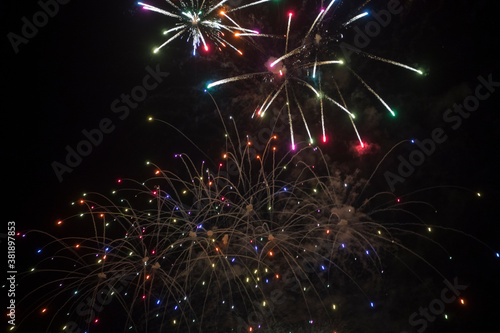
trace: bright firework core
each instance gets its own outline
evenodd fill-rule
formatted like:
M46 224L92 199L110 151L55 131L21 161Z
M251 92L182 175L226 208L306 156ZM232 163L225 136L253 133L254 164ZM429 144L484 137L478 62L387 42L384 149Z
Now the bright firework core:
M193 12L193 13L188 12L186 13L182 13L191 19L193 24L197 24L199 20L198 14Z

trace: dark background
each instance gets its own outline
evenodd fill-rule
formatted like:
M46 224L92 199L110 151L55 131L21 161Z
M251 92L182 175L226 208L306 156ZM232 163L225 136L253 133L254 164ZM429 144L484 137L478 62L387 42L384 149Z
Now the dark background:
M250 44L242 46L246 56L242 57L227 50L192 56L190 43L180 39L156 55L150 51L164 39L160 32L166 25L161 15L141 11L134 1L101 2L72 0L60 8L27 44L21 44L16 55L7 37L9 31L20 35L24 16L30 20L41 7L34 1L4 1L1 5L3 35L2 52L2 106L4 222L15 220L17 230L42 229L53 233L57 220L73 213L70 203L87 191L109 193L116 185L116 178L127 177L141 180L150 175L144 161L152 159L166 168L171 167L173 153L187 152L194 156L200 153L171 127L146 121L149 114L167 121L182 131L216 161L223 151L220 145L223 130L211 99L202 91L208 81L232 75L265 70L262 64L270 54L253 50ZM498 205L499 191L497 134L499 123L498 111L499 91L481 103L479 108L455 131L441 119L444 111L474 92L480 76L499 82L497 13L500 6L493 1L401 1L405 10L372 41L365 51L422 68L427 72L425 76L416 78L413 73L365 58L353 60L357 70L398 112L397 119L389 118L375 99L370 100L380 116L359 122L361 135L379 146L374 153L358 156L349 149L356 138L349 126L340 125L337 131L333 120L326 121L336 143L322 148L330 157L351 168L360 168L368 175L385 153L399 140L428 138L435 127L443 127L449 138L404 183L396 185L396 195L403 195L426 187L457 186L467 190L435 189L422 195L440 209L434 223L460 230L485 242L492 250L481 246L471 238L441 235L439 241L453 248L454 265L442 267L450 281L456 276L469 283L467 309L455 309L458 324L452 328L429 326L428 332L459 332L482 331L496 320L499 264L494 255L499 249ZM74 147L84 138L82 130L96 128L102 118L110 118L116 126L88 156L59 182L51 166L54 161L64 162L67 145ZM111 109L111 102L141 83L148 67L158 66L170 75L121 121ZM279 33L286 27L286 11L305 5L316 9L318 4L312 1L296 2L278 1L248 10L242 18ZM231 112L247 133L260 128L249 123L249 112L229 111L235 94L251 89L252 85L235 85L240 88L223 87L212 92L225 115ZM385 160L373 181L379 191L389 190L383 176L385 171L397 172L398 154L408 156L414 146L401 145ZM20 270L36 263L36 244L19 241L17 245L17 262ZM385 8L385 1L373 1L366 7L375 10ZM296 19L308 22L315 16L302 10ZM414 309L427 304L411 303L408 308ZM264 50L277 51L264 42ZM474 192L482 192L482 198L475 197ZM29 289L20 282L18 289ZM367 321L366 332L373 331ZM405 316L396 320L405 323Z

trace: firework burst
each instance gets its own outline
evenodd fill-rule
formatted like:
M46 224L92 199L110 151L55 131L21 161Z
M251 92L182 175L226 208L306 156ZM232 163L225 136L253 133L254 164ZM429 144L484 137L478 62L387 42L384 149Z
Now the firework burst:
M262 117L273 103L282 103L282 110L286 110L290 131L291 149L295 150L294 126L292 111L296 111L298 121L302 123L307 133L309 144L314 144L313 136L305 114L304 108L298 96L312 96L319 105L321 128L321 140L324 144L327 140L325 124L325 114L327 105L346 113L362 149L365 145L355 124L355 113L350 110L341 92L339 85L334 78L328 80L328 85L332 87L331 93L325 93L324 84L322 89L322 75L318 75L320 71L336 66L348 70L388 111L393 116L397 115L380 96L354 69L350 68L344 59L345 51L344 34L350 30L357 22L369 18L369 13L359 8L346 20L334 20L334 13L339 2L332 0L325 8L321 8L308 29L298 41L290 41L293 13L289 11L286 31L284 38L284 52L276 57L270 57L266 64L267 71L241 75L215 81L207 84L207 89L221 85L242 80L257 79L273 85L266 91L270 91L260 105L254 110L252 117ZM351 52L363 57L387 63L422 74L422 71L395 61L376 56L358 49L348 47ZM367 5L370 1L366 1L363 6ZM307 92L301 92L304 87Z
M174 155L181 170L178 174L149 163L153 177L143 182L126 179L118 179L118 188L111 197L89 192L72 205L81 207L73 217L58 221L56 225L65 233L78 229L78 235L60 238L41 232L51 239L38 253L47 257L39 261L32 272L38 281L47 281L29 295L30 303L38 305L33 314L53 316L47 330L56 329L66 332L88 331L105 329L119 318L123 331L139 332L172 330L182 332L219 332L234 329L247 331L277 325L338 325L335 312L344 306L338 287L349 285L360 293L366 306L375 307L377 297L368 286L383 275L385 254L396 248L405 248L394 236L403 229L392 225L385 214L389 212L406 212L402 203L389 193L380 193L362 200L365 182L355 174L346 176L330 164L319 148L306 147L293 153L278 154L277 137L273 135L261 150L256 149L248 139L234 142L229 134L218 165L209 167L206 162L196 163L186 154ZM308 315L308 321L302 323L304 316L292 315L296 312Z
M216 2L209 0L191 2L181 1L177 4L169 0L165 0L170 7L169 11L141 2L137 2L143 9L159 13L177 21L175 26L164 31L163 34L170 37L162 44L153 50L156 53L165 46L175 40L186 36L187 42L191 41L194 56L201 45L205 51L209 51L209 46L207 41L209 40L219 49L227 47L231 48L241 55L244 53L226 39L226 33L233 35L236 33L242 33L259 34L259 32L254 30L243 28L229 16L229 13L245 8L269 1L270 0L262 0L246 4L232 9L226 10L224 6L227 0ZM222 23L222 18L229 22L229 24Z

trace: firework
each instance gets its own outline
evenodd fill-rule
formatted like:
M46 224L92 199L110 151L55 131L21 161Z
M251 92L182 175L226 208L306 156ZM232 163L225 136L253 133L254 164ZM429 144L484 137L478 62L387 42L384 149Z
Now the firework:
M298 97L310 96L319 103L321 127L321 141L325 143L327 139L325 125L325 102L346 113L362 149L365 145L354 122L355 114L349 110L337 82L333 79L333 85L333 93L327 94L322 87L322 80L318 73L321 68L336 66L347 69L389 112L392 116L396 115L389 105L342 59L344 34L358 21L369 17L369 12L359 9L348 20L330 23L331 15L335 10L338 3L334 0L325 7L321 9L301 39L295 43L295 47L290 49L290 35L293 13L288 13L288 18L285 37L284 53L277 57L270 57L266 64L268 71L241 75L215 81L208 84L207 89L232 82L257 78L272 85L269 92L262 103L253 112L252 117L264 117L265 113L273 103L282 103L282 110L286 110L289 126L292 151L296 149L292 108L296 111L306 131L310 144L315 143L306 117L304 108ZM400 63L373 55L356 49L355 53L365 57L387 63L422 74L422 71ZM304 87L307 92L301 92ZM285 96L280 100L279 95ZM368 0L364 5L369 4Z
M384 270L383 257L395 248L404 248L394 236L402 229L387 222L375 222L389 212L404 212L405 205L391 194L379 193L363 199L365 182L356 175L344 175L329 163L319 148L306 147L293 153L278 154L278 138L274 135L258 150L249 139L233 140L226 127L226 142L218 165L210 166L205 162L197 163L184 153L175 155L180 171L176 173L162 169L148 161L153 177L143 182L120 178L117 182L118 188L110 197L89 192L73 204L80 212L55 224L66 233L79 229L76 236L56 237L43 232L51 240L37 251L42 258L29 274L39 281L47 281L29 295L30 302L38 306L31 315L53 316L47 330L55 329L68 332L104 330L119 318L123 331L136 332L173 330L181 332L251 330L258 326L268 329L274 325L337 325L336 312L346 305L339 290L360 293L367 307L375 307L377 295L369 289L370 282L380 278ZM307 314L307 323L303 319L298 313Z
M153 50L156 53L165 46L175 40L185 36L187 41L191 41L194 56L201 45L205 51L209 51L209 45L207 41L210 40L217 48L226 47L230 47L242 56L243 52L226 39L226 33L233 35L236 33L247 33L258 35L258 31L253 30L242 27L229 16L229 13L265 2L270 0L262 0L246 4L229 10L225 10L224 6L227 0L223 0L219 2L208 1L196 2L179 1L178 5L169 0L165 0L170 7L169 11L141 2L137 2L143 9L159 13L177 21L175 26L164 31L163 35L170 37L162 44ZM223 24L222 18L229 22L229 24Z

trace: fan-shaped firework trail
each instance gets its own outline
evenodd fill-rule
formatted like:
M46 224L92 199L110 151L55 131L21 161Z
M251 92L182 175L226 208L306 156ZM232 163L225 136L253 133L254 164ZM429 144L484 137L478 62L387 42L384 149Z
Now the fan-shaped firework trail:
M336 88L334 92L341 100L340 102L329 96L321 89L321 79L316 76L319 69L331 65L337 65L347 68L376 99L395 117L395 113L391 108L353 69L348 67L342 58L343 54L341 46L344 32L348 31L355 22L369 16L368 12L361 12L360 8L353 16L343 22L330 22L337 27L334 34L328 32L329 15L335 11L336 7L341 1L332 0L326 8L322 8L305 34L296 47L289 51L289 40L293 14L288 12L288 20L285 37L284 53L276 58L271 57L266 65L269 71L242 75L212 82L207 85L207 89L231 82L263 77L266 81L275 82L275 86L267 96L262 104L255 110L254 115L262 117L279 95L284 94L285 104L287 112L291 139L291 149L295 150L294 126L292 120L291 104L295 105L306 130L310 143L314 143L306 117L297 97L297 88L307 88L320 103L320 114L323 142L327 142L324 113L324 100L347 114L361 146L365 147L354 122L355 117L346 104L336 83L334 82ZM356 53L365 57L387 63L422 74L422 71L397 62L369 54L360 50L352 50ZM320 60L324 53L328 59ZM367 5L370 1L366 1L363 6ZM294 90L293 85L298 86Z
M170 37L158 47L154 49L155 53L168 44L182 36L187 35L187 41L191 40L193 49L193 55L197 54L196 51L202 44L205 51L210 50L206 40L211 40L218 48L228 46L237 52L242 55L242 51L229 42L225 36L225 31L233 35L238 32L249 33L259 35L258 31L244 28L234 21L228 14L241 9L260 4L270 0L261 0L246 4L226 11L223 7L227 1L213 2L212 0L194 1L179 1L179 5L169 0L165 0L172 9L166 10L141 2L137 2L143 9L156 12L177 20L175 26L162 33ZM222 17L229 21L230 25L222 23Z
M60 238L41 233L53 239L37 252L48 256L35 264L34 273L37 281L45 281L29 295L30 303L38 306L31 315L53 316L47 331L55 329L65 332L90 331L112 324L117 331L117 321L123 324L122 331L143 332L177 331L182 332L217 332L244 329L268 328L278 322L285 326L321 324L336 328L333 310L341 309L340 289L332 287L344 281L356 287L363 297L365 305L375 307L377 296L365 287L384 271L384 258L393 247L408 250L395 236L404 230L388 221L376 222L388 212L402 213L408 226L410 217L420 229L427 228L390 193L379 193L363 200L363 182L355 175L345 176L330 165L320 149L308 147L278 156L276 136L272 136L261 152L256 151L251 141L235 142L227 135L226 148L216 169L211 169L204 161L199 166L185 154L175 155L183 170L178 173L162 170L151 162L153 177L142 183L132 180L118 179L119 188L111 198L97 193L87 193L76 204L84 210L74 216L57 222L57 226L68 232L79 230L77 235ZM303 322L303 316L289 317L289 308L309 316L308 323ZM257 323L249 315L262 312Z

